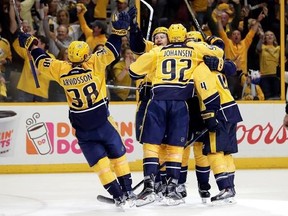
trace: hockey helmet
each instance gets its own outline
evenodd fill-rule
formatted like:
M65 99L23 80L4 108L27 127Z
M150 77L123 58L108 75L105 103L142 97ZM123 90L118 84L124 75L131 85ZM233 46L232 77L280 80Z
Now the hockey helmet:
M181 24L173 24L169 27L168 32L168 38L170 43L184 42L186 38L186 35L187 31L185 27Z
M89 46L86 42L82 41L73 41L68 47L68 59L73 63L80 63L85 61L89 55L90 54L90 50Z
M189 31L188 33L187 31L186 38L186 39L190 39L196 42L204 41L204 39L200 32L198 31Z
M158 27L153 31L152 36L152 40L154 41L155 34L156 36L158 33L162 33L167 35L168 37L168 29L165 27Z

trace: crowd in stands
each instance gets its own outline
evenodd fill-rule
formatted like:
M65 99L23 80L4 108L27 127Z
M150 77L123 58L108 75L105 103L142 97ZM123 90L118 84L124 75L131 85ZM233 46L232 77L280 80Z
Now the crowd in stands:
M35 86L30 64L29 55L25 49L19 46L17 38L20 19L22 31L35 35L40 40L44 50L55 58L67 60L67 47L72 41L82 40L87 42L92 52L102 48L111 30L111 21L120 11L129 11L129 6L134 5L135 1L121 0L2 0L0 4L0 93L0 101L17 102L64 102L66 99L63 91L58 84L38 75L40 89ZM279 0L193 0L189 2L203 31L207 36L214 35L221 37L225 43L225 52L226 58L234 61L237 67L237 75L227 77L230 90L236 100L274 100L280 99L281 93L280 56L280 5ZM160 26L168 27L173 23L182 23L188 31L193 30L195 25L184 0L147 0L154 10L152 23L149 23L150 10L141 2L140 17L140 26L145 38L148 31L153 32L154 29ZM107 85L115 87L109 89L111 101L132 101L136 99L135 83L130 79L128 71L129 66L136 58L129 47L129 36L123 36L121 58L107 68ZM288 23L288 6L285 0L285 33ZM288 56L288 46L285 46L285 55ZM122 88L127 86L132 88Z

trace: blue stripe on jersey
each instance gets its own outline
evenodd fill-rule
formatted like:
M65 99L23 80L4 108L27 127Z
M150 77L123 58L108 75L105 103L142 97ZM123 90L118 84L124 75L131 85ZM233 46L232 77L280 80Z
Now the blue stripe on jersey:
M105 98L101 100L94 104L93 105L93 106L83 110L80 110L74 109L70 107L70 112L77 113L89 112L90 111L96 109L101 106L103 105L107 106L105 107L108 108L108 98Z
M231 102L223 104L221 104L221 108L219 110L217 114L217 119L219 119L232 123L237 123L242 121L243 120L238 106L235 101L231 101Z
M35 48L37 49L33 49L31 52L31 54L35 62L36 67L38 67L39 62L41 59L50 58L51 58L45 51L40 48Z
M129 69L129 74L132 80L133 79L134 80L142 79L147 75L138 75Z
M203 100L203 102L206 108L206 110L212 111L212 110L216 112L220 109L220 96L218 92L216 92L216 93L207 98Z

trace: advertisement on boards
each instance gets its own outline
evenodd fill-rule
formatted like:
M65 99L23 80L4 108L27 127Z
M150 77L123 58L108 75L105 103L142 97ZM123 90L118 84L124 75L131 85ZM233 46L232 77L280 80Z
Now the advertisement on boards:
M68 118L68 107L65 105L43 105L31 106L9 106L1 107L0 112L0 165L27 164L57 164L86 163L85 159L79 146ZM288 131L282 126L282 122L284 114L284 104L240 104L239 106L244 121L238 124L237 133L239 152L234 157L247 158L276 157L288 157ZM142 145L136 141L135 136L134 122L136 109L136 104L110 104L110 108L111 114L116 122L124 144L126 148L129 161L142 160Z

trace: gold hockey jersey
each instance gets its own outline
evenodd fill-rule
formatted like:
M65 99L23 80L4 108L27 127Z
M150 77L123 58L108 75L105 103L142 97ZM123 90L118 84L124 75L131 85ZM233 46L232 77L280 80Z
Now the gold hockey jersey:
M152 80L152 99L169 100L186 100L194 95L193 71L203 60L203 55L218 56L223 56L223 52L220 48L202 43L189 42L187 45L183 44L170 44L164 47L154 47L151 51L140 56L135 62L130 65L130 76L134 79L140 79L146 76Z

